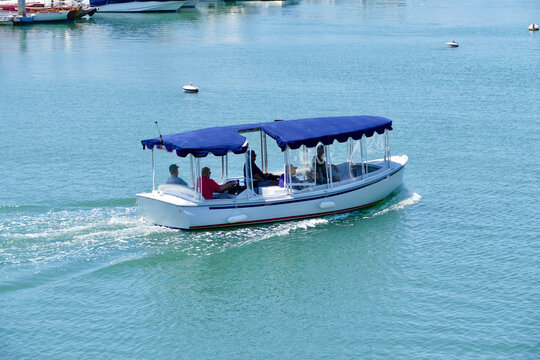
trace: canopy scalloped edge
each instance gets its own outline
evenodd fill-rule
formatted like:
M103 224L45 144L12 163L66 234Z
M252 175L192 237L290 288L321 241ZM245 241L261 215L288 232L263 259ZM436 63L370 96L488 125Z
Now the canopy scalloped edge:
M178 156L185 157L190 154L196 157L204 157L211 153L217 156L224 156L230 151L236 154L241 154L246 152L248 148L248 140L238 132L254 129L259 129L274 139L283 152L288 147L292 149L297 149L303 145L314 148L317 144L331 145L334 141L344 142L351 138L358 141L362 136L371 137L376 133L383 134L385 130L392 130L392 120L383 117L371 116L358 116L330 117L300 119L209 128L168 135L141 141L143 149L164 148L169 152L175 151Z

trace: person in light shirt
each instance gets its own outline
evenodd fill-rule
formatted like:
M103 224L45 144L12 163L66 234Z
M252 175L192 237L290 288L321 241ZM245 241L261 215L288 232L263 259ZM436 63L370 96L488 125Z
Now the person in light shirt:
M187 183L182 179L178 176L178 166L175 164L171 164L169 167L170 176L167 180L166 184L175 184L187 186Z

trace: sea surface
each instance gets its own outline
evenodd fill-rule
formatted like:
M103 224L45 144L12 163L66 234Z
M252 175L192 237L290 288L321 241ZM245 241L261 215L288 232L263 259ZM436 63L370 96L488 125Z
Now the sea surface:
M527 31L528 24L540 22L540 0L368 0L302 1L209 3L171 14L101 14L75 23L0 27L0 359L539 359L540 353L540 34ZM212 126L308 117L364 114L392 118L391 153L409 155L403 185L386 200L368 209L321 218L223 230L187 232L153 226L141 219L134 194L152 189L151 152L142 150L140 140L157 136L156 120L164 134ZM169 163L187 164L186 160L164 153L156 158L158 183L164 181ZM191 81L202 89L197 95L181 93L181 87ZM455 39L460 48L449 49L444 44Z

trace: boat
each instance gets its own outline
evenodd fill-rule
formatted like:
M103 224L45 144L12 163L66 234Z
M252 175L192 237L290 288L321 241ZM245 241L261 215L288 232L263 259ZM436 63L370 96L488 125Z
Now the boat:
M199 90L199 88L193 84L191 83L188 85L183 86L183 91L189 93L197 93Z
M10 19L13 23L24 23L47 22L51 22L68 21L77 19L87 15L91 16L96 12L97 8L77 4L71 5L60 5L46 6L42 3L29 3L25 5L25 16L18 16L18 4L14 3L6 3L4 4L0 4L0 11L11 14L5 17Z
M459 46L459 44L453 40L445 44L449 47L454 48Z
M13 22L15 16L11 14L5 14L7 15L0 14L0 25L11 25Z
M98 13L117 13L150 12L175 12L180 9L185 2L185 0L160 0L156 1L136 0L86 0L88 5L92 7L98 7Z
M538 31L539 29L539 28L538 24L531 24L528 28L529 31Z
M136 194L142 218L154 224L176 229L193 230L257 224L315 217L350 211L374 205L387 197L400 186L408 159L406 155L390 155L389 132L392 128L392 120L383 117L373 116L342 116L334 117L310 118L239 125L215 127L161 136L141 141L143 148L152 151L153 182L152 191ZM155 150L163 150L183 158L189 158L190 180L187 186L172 184L155 185ZM201 164L210 162L215 165L221 163L221 179L217 182L222 185L232 181L238 182L245 190L235 194L215 193L212 199L204 199L201 188ZM267 172L270 159L289 171L282 171L280 175L280 185L257 186L254 176L253 151L258 148L260 144L261 161L260 168ZM375 157L369 152L367 142L379 140L380 152ZM245 172L229 176L229 170L242 168L233 166L234 161L242 163ZM246 137L260 139L250 143Z

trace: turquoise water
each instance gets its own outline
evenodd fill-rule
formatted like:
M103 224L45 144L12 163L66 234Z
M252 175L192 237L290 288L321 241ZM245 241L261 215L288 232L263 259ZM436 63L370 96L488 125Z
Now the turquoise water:
M540 354L539 208L540 92L540 33L527 32L528 24L540 22L540 1L473 1L382 0L378 1L317 1L211 4L173 14L102 15L72 24L0 27L0 131L2 143L0 173L0 359L38 358L237 359L372 359L534 359ZM368 209L324 218L207 232L184 232L152 226L140 219L134 193L151 190L151 158L138 141L157 135L153 121L158 120L163 134L221 124L354 114L380 115L393 119L392 153L409 155L404 185L382 203ZM198 95L182 94L180 88L191 80L202 89ZM164 155L157 160L161 168L179 159ZM454 39L461 47L450 50L443 44Z

